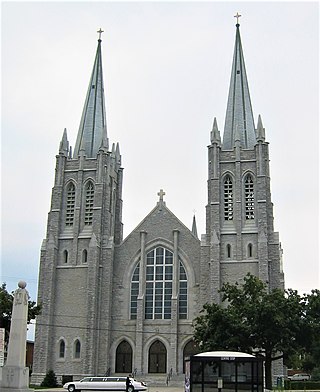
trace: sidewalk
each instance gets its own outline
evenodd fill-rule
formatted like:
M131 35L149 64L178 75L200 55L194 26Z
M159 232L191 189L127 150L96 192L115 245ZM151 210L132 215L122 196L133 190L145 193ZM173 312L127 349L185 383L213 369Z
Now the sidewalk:
M148 392L184 392L184 388L182 387L171 387L170 385L168 386L154 386L148 387ZM50 389L38 389L34 391L43 392L67 392L67 390L62 388L54 388Z

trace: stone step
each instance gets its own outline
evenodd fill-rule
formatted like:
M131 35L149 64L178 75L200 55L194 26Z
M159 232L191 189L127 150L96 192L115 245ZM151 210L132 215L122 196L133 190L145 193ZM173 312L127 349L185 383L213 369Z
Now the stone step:
M136 378L139 381L143 381L150 387L170 386L175 387L183 387L184 385L184 374L174 375L168 376L170 375L164 374L143 374L141 375L137 375ZM114 376L125 376L122 374L114 374Z

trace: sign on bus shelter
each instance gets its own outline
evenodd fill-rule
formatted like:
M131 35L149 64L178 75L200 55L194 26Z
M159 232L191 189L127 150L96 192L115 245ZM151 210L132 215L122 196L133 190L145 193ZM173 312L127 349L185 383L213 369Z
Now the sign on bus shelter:
M185 359L185 392L235 392L240 391L263 392L263 384L264 380L263 367L263 358L254 356L250 354L238 352L220 351L208 352L193 355Z

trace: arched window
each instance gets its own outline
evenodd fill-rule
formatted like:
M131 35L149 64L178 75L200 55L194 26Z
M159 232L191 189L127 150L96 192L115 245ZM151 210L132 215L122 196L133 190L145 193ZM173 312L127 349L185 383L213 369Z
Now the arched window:
M251 243L249 243L248 246L248 253L247 251L248 255L248 258L252 258L253 256L253 247Z
M146 272L146 283L145 306L145 319L171 319L171 304L172 290L173 268L173 253L162 247L158 247L147 253Z
M64 263L68 263L68 251L66 250L64 250L63 255L63 259Z
M93 217L94 196L94 187L92 182L90 181L89 181L86 186L85 193L85 225L92 225Z
M232 256L232 248L230 244L227 244L226 248L227 252L227 258L231 258Z
M82 263L87 263L87 261L88 253L86 249L85 248L82 252Z
M245 179L245 185L244 183L245 189L244 188L245 194L245 216L246 220L249 220L254 219L255 215L255 211L254 192L254 183L253 178L251 174L248 174Z
M59 358L65 358L65 342L62 338L62 340L60 340L59 347Z
M145 312L145 319L171 319L171 304L172 296L173 274L173 253L167 249L162 247L158 247L147 253L146 272ZM179 262L179 319L187 319L188 301L188 284L186 271L180 259ZM137 300L139 292L139 281L140 263L138 263L132 276L131 283L130 319L137 319Z
M187 304L188 304L187 300L188 296L188 292L187 277L185 269L181 261L180 262L179 285L179 319L187 319L187 312L188 308Z
M81 344L79 340L77 339L74 344L74 358L79 359L81 354Z
M69 184L67 188L66 201L66 216L65 225L69 227L69 226L73 226L74 221L75 201L75 187L73 183L69 183Z
M224 181L224 220L233 220L233 187L232 180L230 175L226 175Z
M131 307L130 311L131 315L131 319L136 319L137 317L137 300L139 292L139 279L140 263L138 263L134 271L131 282Z

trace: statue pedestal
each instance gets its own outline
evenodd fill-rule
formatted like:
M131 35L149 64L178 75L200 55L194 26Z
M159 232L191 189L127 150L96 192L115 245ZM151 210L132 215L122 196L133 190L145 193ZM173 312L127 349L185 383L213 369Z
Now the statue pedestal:
M33 391L29 387L29 368L27 367L8 366L4 366L2 370L2 375L1 392L24 392Z
M27 321L28 313L28 306L29 294L25 288L27 284L23 281L19 281L18 286L19 288L15 290L14 297L10 332L8 350L7 363L2 369L1 392L27 392L31 391L29 388L29 368L25 366L26 356Z

